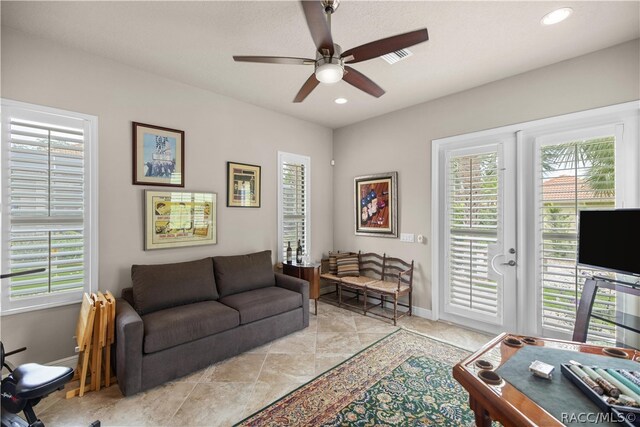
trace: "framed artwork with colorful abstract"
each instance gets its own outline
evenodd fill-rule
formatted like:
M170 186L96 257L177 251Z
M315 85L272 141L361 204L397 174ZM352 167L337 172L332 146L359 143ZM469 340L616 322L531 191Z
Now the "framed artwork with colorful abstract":
M354 180L355 235L398 238L397 181L397 171L357 177Z

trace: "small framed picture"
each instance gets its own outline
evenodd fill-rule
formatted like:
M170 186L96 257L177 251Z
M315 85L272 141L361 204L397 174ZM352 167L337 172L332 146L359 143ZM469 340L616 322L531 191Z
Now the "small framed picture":
M216 203L217 197L215 193L208 193L173 191L157 191L145 190L145 250L213 244L217 244L216 219Z
M231 162L227 162L227 207L246 207L259 208L261 205L261 166Z
M397 171L378 174L356 177L354 181L355 235L398 238L397 185Z
M179 187L184 187L184 131L140 123L133 122L133 185L145 185Z

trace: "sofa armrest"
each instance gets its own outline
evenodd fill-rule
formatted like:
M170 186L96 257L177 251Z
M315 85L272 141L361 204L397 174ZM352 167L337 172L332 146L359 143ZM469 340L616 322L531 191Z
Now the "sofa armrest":
M128 302L123 299L118 299L116 306L116 372L119 388L125 396L134 394L140 391L142 387L142 365L143 343L144 327L143 322L140 316Z
M276 286L295 292L302 294L303 321L306 328L309 324L309 282L305 280L275 272Z

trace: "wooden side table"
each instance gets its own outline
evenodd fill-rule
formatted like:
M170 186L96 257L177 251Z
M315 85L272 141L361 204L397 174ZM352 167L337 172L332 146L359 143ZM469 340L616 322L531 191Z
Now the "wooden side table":
M320 290L320 271L321 263L301 263L299 264L294 261L291 263L283 262L283 274L309 281L309 298L314 300L315 311L314 314L317 315L317 307Z

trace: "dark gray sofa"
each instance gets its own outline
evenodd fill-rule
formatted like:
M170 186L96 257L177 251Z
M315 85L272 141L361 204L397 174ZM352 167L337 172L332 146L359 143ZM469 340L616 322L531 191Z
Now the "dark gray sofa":
M309 323L308 282L303 280L273 272L270 250L252 254L233 256L221 256L183 263L154 265L132 265L132 287L122 290L122 297L116 305L116 368L119 387L124 395L131 395L185 375L219 361L307 327Z

